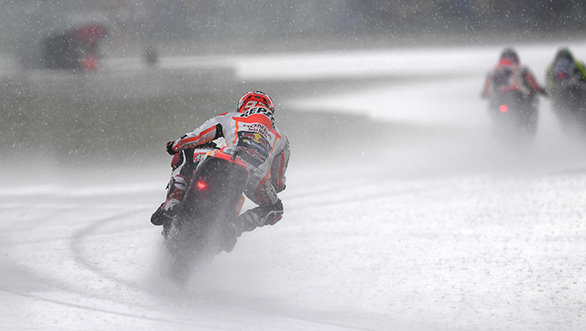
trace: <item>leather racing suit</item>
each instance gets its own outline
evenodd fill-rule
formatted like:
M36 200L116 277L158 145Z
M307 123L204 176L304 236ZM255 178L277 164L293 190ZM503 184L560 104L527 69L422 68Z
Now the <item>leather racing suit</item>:
M277 194L285 189L286 173L290 154L288 138L275 126L273 115L266 107L254 107L243 113L235 112L223 113L208 120L192 132L187 133L177 140L168 143L167 148L169 153L174 154L189 148L203 145L221 137L225 139L226 145L219 150L209 152L208 157L218 153L224 154L240 160L246 164L250 173L245 194L251 201L262 207L272 206L280 201Z

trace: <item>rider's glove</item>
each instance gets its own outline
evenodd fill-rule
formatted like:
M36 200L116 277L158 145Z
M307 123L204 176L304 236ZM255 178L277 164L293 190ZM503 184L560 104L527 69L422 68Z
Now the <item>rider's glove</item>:
M174 141L169 141L166 145L166 150L169 155L173 155L177 153L177 152L173 150L173 145Z

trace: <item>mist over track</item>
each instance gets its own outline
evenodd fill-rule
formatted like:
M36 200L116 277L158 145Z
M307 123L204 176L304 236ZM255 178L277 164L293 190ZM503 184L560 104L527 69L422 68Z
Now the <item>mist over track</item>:
M181 95L159 95L147 98L77 99L64 95L14 96L4 98L1 127L2 169L0 198L0 329L284 330L581 330L586 323L583 311L586 263L584 213L586 194L586 160L583 155L584 141L566 134L554 117L548 100L541 99L538 133L533 143L522 147L495 141L484 101L478 95L485 75L501 48L435 48L307 54L285 54L230 58L236 78L203 90L184 88ZM233 252L219 255L209 267L197 271L188 286L178 290L168 283L160 270L161 232L147 220L163 198L171 167L163 145L217 113L233 109L238 96L253 88L268 91L277 103L276 120L291 140L292 156L287 175L287 188L281 195L286 210L282 222L241 235ZM520 56L540 77L557 45L519 45ZM583 43L571 46L583 51Z

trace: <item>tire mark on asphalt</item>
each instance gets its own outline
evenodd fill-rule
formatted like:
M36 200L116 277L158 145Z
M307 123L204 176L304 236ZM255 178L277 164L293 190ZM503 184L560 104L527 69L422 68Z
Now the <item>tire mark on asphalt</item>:
M92 311L99 312L121 316L136 318L144 320L165 322L170 323L182 325L187 325L187 323L180 322L168 319L159 318L155 318L134 314L119 312L113 310L103 309L97 308L79 304L71 303L67 302L35 295L31 294L17 293L1 290L0 291L2 292L34 300L38 300L46 302L79 309Z
M83 244L90 235L98 233L100 228L112 222L118 221L120 220L136 214L138 210L132 210L121 213L106 218L95 220L90 224L78 230L71 236L70 249L75 262L105 279L109 280L127 287L127 288L135 290L141 293L149 293L148 289L134 282L123 279L116 276L92 262L87 258L83 248ZM158 308L138 303L132 301L132 306L139 306L147 309L156 310ZM108 301L113 299L108 297Z

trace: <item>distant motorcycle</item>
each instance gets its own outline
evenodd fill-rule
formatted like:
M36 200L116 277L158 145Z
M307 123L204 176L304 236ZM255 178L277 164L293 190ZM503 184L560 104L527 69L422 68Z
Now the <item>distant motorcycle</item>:
M519 143L527 143L532 141L536 134L538 121L538 101L537 94L545 94L545 92L534 80L527 68L508 64L505 57L503 64L496 67L488 76L484 87L482 96L489 99L489 113L492 118L494 126L493 130L497 138L504 139L506 144Z
M215 255L224 250L231 251L236 241L236 235L230 230L229 223L239 215L244 199L243 194L248 177L248 171L246 165L240 161L217 150L215 156L209 156L199 163L187 189L179 212L172 220L163 226L163 233L167 250L170 255L169 278L178 283L183 283L191 277L192 271L198 264L211 261Z
M564 128L569 129L581 128L582 130L586 130L586 106L584 103L586 100L586 85L582 82L574 75L561 68L554 67L551 76L551 86L550 90L552 101L552 108Z
M519 90L508 90L494 93L490 101L489 111L493 120L494 128L494 133L500 138L506 139L508 141L526 141L530 140L536 135L538 120L538 98L533 94L527 94Z

